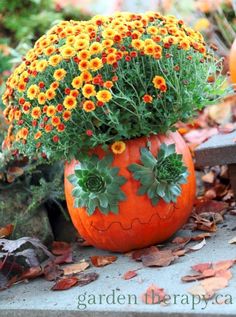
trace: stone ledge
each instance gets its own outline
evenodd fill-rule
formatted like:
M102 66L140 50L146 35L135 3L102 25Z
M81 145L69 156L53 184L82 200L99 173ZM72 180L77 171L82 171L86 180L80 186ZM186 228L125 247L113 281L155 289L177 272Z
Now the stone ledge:
M0 293L0 317L71 317L78 316L85 317L89 316L99 317L114 316L129 317L142 316L189 317L196 316L200 317L205 316L211 317L215 316L224 317L232 315L235 316L236 306L236 291L235 287L236 273L236 264L232 269L233 277L230 281L228 287L216 293L224 295L228 294L232 296L233 304L223 304L219 305L210 300L207 305L203 301L193 308L191 301L191 295L186 291L196 283L185 283L181 282L181 276L191 274L190 266L204 262L213 262L235 258L236 245L228 244L229 240L236 235L236 216L226 215L226 219L224 223L218 226L218 230L211 238L207 240L207 244L200 250L195 252L189 253L185 256L178 259L175 263L168 267L162 268L144 268L139 262L135 262L127 256L123 255L119 255L117 261L103 268L89 268L86 272L96 271L99 275L99 279L92 283L82 287L75 287L65 291L52 292L50 289L54 282L48 282L41 278L25 283L21 283L10 288ZM173 303L167 306L155 305L147 305L141 302L140 297L152 283L153 283L165 289L166 293L174 298L174 295L189 296L189 304ZM123 294L128 298L128 294L137 296L137 304L124 304L102 302L100 305L98 297L99 295L107 296L114 291L116 295ZM87 258L92 255L107 254L108 252L89 247L87 248L77 248L76 253L76 260ZM140 268L143 267L137 271L138 275L134 278L130 280L123 280L122 275L129 270ZM78 309L78 295L82 296L86 292L87 299L83 302L88 306L85 310ZM94 294L96 298L96 304L87 304L88 296ZM186 235L188 232L182 230L179 234Z

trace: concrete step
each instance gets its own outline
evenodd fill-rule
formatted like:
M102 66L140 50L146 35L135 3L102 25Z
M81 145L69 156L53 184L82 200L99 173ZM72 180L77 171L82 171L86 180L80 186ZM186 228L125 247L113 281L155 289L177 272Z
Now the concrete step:
M98 280L82 287L78 286L65 291L51 291L50 289L54 283L39 278L28 283L20 283L0 293L0 317L71 317L78 316L83 317L92 316L96 317L115 316L127 317L146 316L184 317L201 316L235 316L236 310L236 264L232 269L233 277L230 281L228 287L217 292L223 300L227 296L232 296L232 304L217 304L216 299L210 299L206 304L205 300L200 301L188 293L188 289L198 282L186 283L181 282L181 277L191 273L190 266L204 262L213 262L236 258L236 246L227 242L236 235L236 216L226 215L226 221L218 226L218 230L211 238L207 239L207 243L201 250L190 253L180 258L171 266L162 268L146 268L126 255L118 255L118 260L112 264L102 268L90 267L86 272L97 272L99 276ZM146 305L141 300L141 296L152 283L164 289L171 297L169 305ZM109 253L92 247L82 248L76 247L76 260L87 259L92 255L102 255ZM138 275L129 281L121 278L125 272L142 267L137 271ZM185 235L190 233L183 229L178 235Z

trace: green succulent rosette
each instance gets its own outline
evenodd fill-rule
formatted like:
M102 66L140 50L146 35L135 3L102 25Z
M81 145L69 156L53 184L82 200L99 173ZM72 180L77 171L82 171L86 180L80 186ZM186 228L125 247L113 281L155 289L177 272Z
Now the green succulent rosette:
M118 202L127 199L120 187L127 181L125 177L118 175L119 171L119 168L111 166L113 159L113 155L109 154L102 159L99 159L97 155L93 155L82 160L75 168L75 173L69 176L68 179L74 186L72 193L75 199L75 207L86 207L88 214L92 215L97 207L104 215L110 212L116 214L119 212Z
M141 154L141 160L142 164L131 164L128 168L130 172L132 172L134 178L140 181L141 185L138 191L138 195L142 195L147 194L151 201L153 205L156 205L159 201L161 199L168 203L172 202L176 202L177 198L181 193L181 185L186 183L187 178L188 174L187 169L183 162L181 154L177 154L175 150L175 145L173 144L170 145L162 144L156 158L151 153L148 148L141 148L140 152Z

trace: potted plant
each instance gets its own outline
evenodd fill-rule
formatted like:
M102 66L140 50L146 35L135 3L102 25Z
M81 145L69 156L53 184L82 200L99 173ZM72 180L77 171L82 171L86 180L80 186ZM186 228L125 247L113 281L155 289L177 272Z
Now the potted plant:
M223 80L220 74L220 64L215 58L212 51L208 50L202 36L173 16L163 16L158 13L135 14L129 13L119 13L112 17L96 16L87 22L64 21L55 26L36 42L9 79L3 101L6 106L4 113L10 125L4 144L21 152L30 157L40 156L49 160L65 159L65 191L68 207L73 223L80 233L89 243L100 248L116 251L126 251L160 242L168 238L183 225L191 212L195 195L195 182L193 162L188 148L183 139L174 128L176 121L188 121L196 111L215 99L222 93L220 88Z

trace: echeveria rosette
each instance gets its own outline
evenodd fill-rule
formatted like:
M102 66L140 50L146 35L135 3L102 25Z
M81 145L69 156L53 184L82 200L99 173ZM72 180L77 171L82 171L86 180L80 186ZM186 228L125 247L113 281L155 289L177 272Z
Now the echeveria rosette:
M135 179L140 181L141 185L138 191L138 194L141 195L147 194L151 200L153 205L157 204L161 198L168 203L172 202L176 202L177 198L181 193L181 184L187 183L186 182L188 174L187 169L184 164L182 160L182 155L176 153L174 144L168 145L162 143L156 159L152 154L147 148L143 148L140 150L141 154L141 160L142 164L131 164L128 168L133 174L133 176Z
M110 167L113 160L113 155L109 154L102 159L100 159L95 154L80 163L76 166L74 174L68 177L69 181L75 186L71 194L75 197L75 207L86 207L88 214L92 215L97 207L104 215L110 212L116 214L119 212L118 202L127 199L124 193L120 188L126 181L125 177L118 175L120 169L116 167Z

